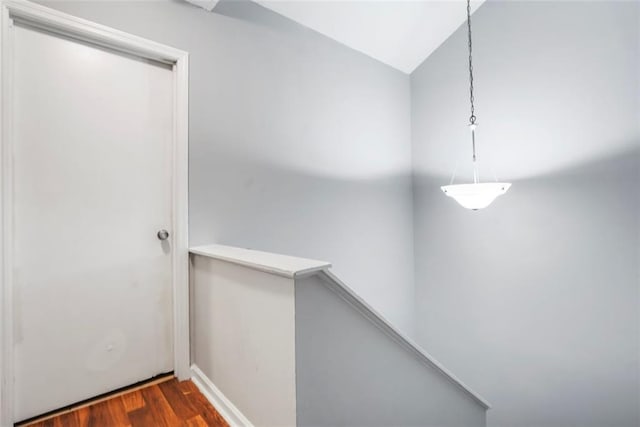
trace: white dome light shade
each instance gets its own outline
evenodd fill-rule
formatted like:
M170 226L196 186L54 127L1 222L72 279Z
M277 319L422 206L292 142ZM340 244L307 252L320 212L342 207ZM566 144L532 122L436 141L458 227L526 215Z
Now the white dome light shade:
M476 210L482 209L488 206L499 196L506 193L512 184L508 183L490 182L492 183L479 183L461 184L442 186L441 189L446 195L453 198L462 206L467 209Z

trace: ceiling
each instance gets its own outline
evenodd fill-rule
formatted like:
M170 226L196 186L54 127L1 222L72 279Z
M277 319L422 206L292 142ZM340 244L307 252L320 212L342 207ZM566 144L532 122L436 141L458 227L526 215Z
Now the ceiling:
M466 0L323 0L253 0L263 6L339 42L408 74L412 72L466 20ZM471 0L471 11L474 12L485 0Z

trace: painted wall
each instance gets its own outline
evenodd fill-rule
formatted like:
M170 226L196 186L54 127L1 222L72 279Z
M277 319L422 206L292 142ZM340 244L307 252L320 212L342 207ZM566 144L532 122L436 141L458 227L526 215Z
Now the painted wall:
M222 393L237 409L220 404L220 409L241 423L243 418L258 426L398 426L485 427L487 403L436 366L431 360L375 313L372 309L329 273L312 269L323 268L314 261L301 259L293 260L273 254L253 252L245 253L238 249L219 246L211 250L204 248L199 255L191 254L191 309L192 355L196 383L222 401Z
M442 363L486 396L494 405L487 422L493 427L639 426L639 325L640 167L639 4L635 2L488 2L473 15L479 155L484 179L492 178L487 166L492 165L500 177L513 183L512 190L483 212L466 211L441 193L439 186L448 183L456 162L469 160L467 47L465 27L458 30L412 75L412 128L415 177L415 242L419 341Z
M192 361L203 373L252 424L258 426L296 426L296 390L295 319L294 280L203 256L191 255L192 301L191 311Z
M54 2L45 5L191 52L190 89L190 211L191 245L219 243L330 261L344 280L406 333L413 332L413 255L409 77L255 4L241 1L220 2L212 14L184 2Z
M380 427L397 426L480 427L486 426L486 408L458 385L397 341L399 337L388 334L372 321L376 316L356 301L344 299L338 292L344 292L341 287L322 275L316 275L296 281L295 299L296 331L296 397L298 426L353 426Z
M639 271L640 163L638 32L638 2L486 2L473 17L479 152L484 178L487 164L515 186L488 210L469 213L441 194L439 186L448 181L457 161L468 159L466 34L460 29L409 78L256 5L242 2L221 3L212 14L179 2L50 2L50 6L191 52L191 244L217 242L332 261L339 276L405 332L410 332L413 302L413 219L415 232L415 266L419 340L426 349L495 404L489 415L490 426L625 426L638 424ZM413 140L414 195L412 213L409 139ZM382 260L371 269L370 259Z

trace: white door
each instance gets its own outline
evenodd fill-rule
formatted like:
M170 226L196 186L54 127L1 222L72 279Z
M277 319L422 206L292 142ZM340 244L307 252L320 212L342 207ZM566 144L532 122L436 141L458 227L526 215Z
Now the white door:
M13 57L14 225L15 366L15 420L25 419L173 370L171 258L172 236L163 242L156 236L160 229L171 231L171 174L173 122L173 75L171 67L127 55L16 23L12 30L14 41Z

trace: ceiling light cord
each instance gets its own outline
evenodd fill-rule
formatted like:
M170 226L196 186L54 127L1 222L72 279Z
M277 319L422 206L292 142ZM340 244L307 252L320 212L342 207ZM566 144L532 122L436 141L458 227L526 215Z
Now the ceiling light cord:
M475 137L476 120L474 104L474 96L473 73L472 48L471 14L470 0L467 0L467 21L468 35L469 67L470 99L470 106L471 114L469 118L472 141L472 154L474 169L474 183L477 183L479 180L477 166L477 159Z
M480 182L480 176L476 154L476 144L475 140L476 120L474 105L474 84L473 73L472 50L471 9L470 0L467 1L468 54L469 86L470 109L469 126L471 134L473 153L473 182L468 184L453 184L456 172L456 169L449 185L442 186L441 189L446 195L453 198L462 206L468 209L475 210L483 209L488 206L498 197L506 193L512 184L503 182L487 183Z
M472 55L472 42L471 19L471 15L470 0L467 0L467 17L468 39L468 47L469 55L468 59L469 63L469 71L470 93L470 100L471 114L469 120L471 125L475 125L476 119L474 107L474 87Z

